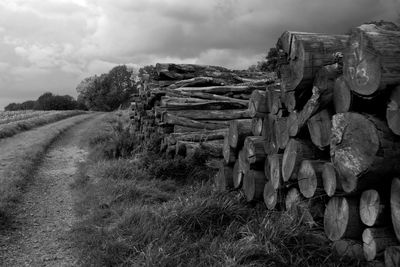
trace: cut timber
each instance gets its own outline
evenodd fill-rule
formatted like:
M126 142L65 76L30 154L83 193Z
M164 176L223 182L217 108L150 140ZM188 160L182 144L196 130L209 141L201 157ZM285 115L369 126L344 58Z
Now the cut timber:
M391 216L393 227L397 238L400 242L400 179L395 177L392 181L391 188L390 200L391 212Z
M211 157L218 158L222 157L223 144L223 140L213 140L215 141L210 141L198 143L198 142L181 141L177 141L176 146L176 154L184 157L188 157L192 156L197 152L195 151L200 151L207 155Z
M317 188L323 188L322 177L323 167L326 162L325 161L311 160L302 160L297 177L300 191L304 197L309 198L314 197Z
M283 99L282 102L286 108L288 112L293 112L296 108L296 101L295 92L293 91L289 92L282 93L285 95L281 98Z
M247 119L243 120L234 120L229 122L229 131L228 135L229 143L230 146L235 149L239 149L243 146L245 138L252 135L251 124L251 119Z
M248 106L237 102L233 102L222 100L221 101L215 100L207 100L199 99L195 102L191 102L194 98L189 99L189 98L185 99L181 98L182 99L170 99L169 101L163 100L161 106L169 110L215 110L238 109L244 109Z
M266 180L263 171L251 170L250 170L245 174L243 184L243 190L247 200L249 202L256 200L261 200L263 196L264 185L265 185Z
M351 92L350 88L347 83L343 76L341 76L336 79L334 87L333 98L334 108L336 113L342 113L350 111L352 98Z
M313 217L310 211L308 201L301 194L299 190L295 187L291 187L288 191L285 198L285 209L293 215L300 219L302 223L312 226L316 224Z
M287 123L287 117L283 117L281 118L276 118L275 121L274 126L276 141L276 145L279 149L283 150L286 146L289 141L289 131Z
M192 110L172 111L168 111L169 114L176 116L188 118L194 120L220 120L227 121L225 120L245 119L249 119L250 117L248 113L248 110L232 109L234 110Z
M226 128L228 125L228 123L223 121L218 123L214 122L213 123L209 122L202 122L182 117L175 116L167 113L164 117L164 124L177 125L193 128L200 129L213 130Z
M320 154L316 147L314 147L312 143L306 140L298 139L290 139L286 147L283 155L282 164L282 173L283 181L287 182L291 179L296 179L301 162L306 159L316 159Z
M248 161L247 155L247 151L244 150L240 150L238 158L239 164L239 168L243 174L246 174L250 169L250 165Z
M237 159L237 154L234 149L233 149L229 146L229 142L227 134L224 138L223 151L223 155L224 161L226 164L230 164L235 162Z
M265 161L265 166L264 171L268 181L271 181L271 184L274 189L278 189L283 183L281 173L282 160L283 156L282 154L271 154L273 155L268 155L266 160Z
M267 88L265 92L265 100L264 107L265 113L277 114L279 110L281 107L281 97L280 84L273 84L275 85L271 85L267 86Z
M172 124L173 128L173 132L176 133L186 133L195 132L199 131L199 128L188 127L179 125L173 125ZM162 125L163 126L165 127L163 128L167 128L171 126L171 125ZM223 129L222 127L221 129Z
M328 146L329 146L331 133L332 121L331 123L332 114L329 110L325 109L312 116L308 121L307 124L308 128L313 144L322 149Z
M183 87L175 90L179 92L203 93L214 94L219 95L240 94L250 94L254 91L256 90L260 90L265 88L265 86L241 86L237 85L239 86L224 86L202 87Z
M348 257L352 259L360 260L361 261L365 260L362 242L354 240L348 239L342 239L344 240L340 240L333 242L332 247L332 248L337 256L342 257Z
M209 93L199 92L184 91L168 90L166 93L167 96L187 97L211 100L225 101L232 102L242 104L242 105L247 106L249 101L244 99L239 99L226 96L213 94Z
M320 95L319 104L322 109L332 104L335 84L336 79L340 76L342 71L341 66L337 63L325 66L320 69L317 74L314 81L313 85L319 89Z
M399 162L400 156L400 138L392 133L385 123L372 116L355 113L341 113L333 116L332 125L333 125L330 152L331 150L331 158L341 180L341 184L345 192L351 192L357 190L359 179L368 184L376 182L381 182L383 177L391 177L391 175L400 173L400 166Z
M387 106L386 115L386 119L388 123L389 128L391 129L394 134L400 135L400 86L398 86L391 92L390 101Z
M373 24L365 24L351 30L348 51L344 54L343 63L343 71L345 79L348 83L351 90L361 95L368 96L392 86L400 84L400 69L399 65L400 59L400 31L385 30Z
M372 227L372 226L389 225L391 224L389 216L389 212L388 210L389 206L387 202L383 199L381 199L381 195L378 191L374 189L364 191L361 195L360 202L360 217L362 222L366 225Z
M256 90L254 91L253 91L250 98L249 107L249 113L251 117L263 117L266 112L267 114L267 109L266 102L265 97L266 99L266 92L261 90Z
M239 189L242 185L243 178L244 174L240 168L239 160L237 160L234 165L233 170L233 184L235 189Z
M218 190L223 191L230 189L234 187L233 180L233 167L221 164L217 175L216 176L216 186Z
M290 137L294 137L298 134L299 130L298 126L298 115L297 111L292 111L287 118L287 122L288 132Z
M324 215L324 230L328 238L332 241L336 241L343 238L350 238L359 239L361 236L363 228L359 216L359 201L355 198L333 197L329 201L326 207Z
M362 235L364 255L367 261L371 261L375 259L377 255L383 253L385 249L389 246L393 246L398 244L397 240L394 236L393 230L389 228L368 228L364 230Z
M326 162L323 167L322 176L323 183L324 189L326 193L329 197L331 197L336 194L334 193L338 193L342 192L341 184L340 184L339 180L338 175L332 163L328 162Z
M167 87L173 89L181 87L198 86L220 86L225 84L220 80L209 77L194 77L194 78L183 80L177 81Z
M255 164L259 163L263 164L265 160L266 156L265 152L264 151L264 142L262 137L258 136L247 136L244 143L243 149L246 150L247 158L248 162L251 164Z
M385 266L388 267L396 267L400 266L400 246L392 246L386 248L384 254Z
M317 72L322 66L334 63L335 59L333 55L337 52L342 52L346 47L348 39L348 35L335 35L319 34L293 34L291 38L291 47L288 72L289 72L288 78L282 80L282 88L285 92L294 90L301 91L311 86L314 80L314 78Z
M263 196L264 202L268 210L272 210L276 207L278 200L278 189L274 189L273 184L272 186L271 181L266 182L264 188L263 192Z
M228 132L228 128L223 128L225 129L209 130L201 130L196 132L182 133L173 133L169 135L169 139L170 139L169 143L173 143L179 140L180 141L187 141L198 142L216 140L222 140Z
M253 118L252 119L251 126L252 130L252 134L255 136L261 136L262 132L263 124L263 118L259 118L255 117Z
M276 139L275 126L274 127L276 116L271 114L267 114L264 118L263 125L262 136L264 139L264 149L266 154L274 154L278 153L279 149L277 145Z

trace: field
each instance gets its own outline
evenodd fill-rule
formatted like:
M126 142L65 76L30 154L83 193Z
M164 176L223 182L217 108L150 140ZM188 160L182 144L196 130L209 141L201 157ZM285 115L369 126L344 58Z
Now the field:
M60 113L63 111L39 111L27 110L23 110L21 111L0 111L0 125L23 120L29 119L45 115L46 115L50 113L56 114L54 113Z

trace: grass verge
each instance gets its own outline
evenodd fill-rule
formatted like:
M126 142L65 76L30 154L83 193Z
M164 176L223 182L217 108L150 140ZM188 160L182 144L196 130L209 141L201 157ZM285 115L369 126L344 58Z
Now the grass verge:
M8 227L11 212L17 202L23 191L24 187L31 177L50 145L64 132L73 126L89 118L90 115L85 116L78 116L36 129L31 135L32 139L21 140L22 145L16 146L14 151L9 155L18 155L5 169L0 169L0 179L1 183L0 192L0 225L3 227Z
M79 115L85 113L84 111L73 110L71 111L67 111L51 113L40 116L12 122L5 124L0 125L0 139L10 137L21 132L25 131L44 125L51 123L74 116Z
M360 263L345 259L339 259L332 256L330 246L318 233L311 230L298 219L285 212L267 211L262 203L247 204L240 192L216 192L212 182L215 171L206 167L202 158L169 160L161 158L156 151L147 151L137 154L139 143L135 143L135 134L130 127L115 127L120 119L114 117L100 126L90 140L92 146L88 162L80 167L80 173L73 186L79 196L75 208L81 220L74 226L73 237L81 252L80 258L82 266L323 266L353 266ZM123 153L116 153L122 138L128 138L131 146Z

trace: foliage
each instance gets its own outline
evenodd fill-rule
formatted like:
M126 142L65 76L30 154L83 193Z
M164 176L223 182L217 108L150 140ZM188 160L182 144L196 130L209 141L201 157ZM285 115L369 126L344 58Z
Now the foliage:
M124 65L113 67L109 73L98 76L97 75L86 78L77 86L78 98L78 102L84 104L89 110L106 111L111 111L130 103L130 97L136 90L134 80L135 74L133 70Z
M83 105L79 105L77 101L72 97L68 95L61 96L59 95L54 95L50 92L46 92L39 97L36 101L30 100L19 104L17 103L12 103L6 106L5 109L7 111L30 110L69 110L84 109Z

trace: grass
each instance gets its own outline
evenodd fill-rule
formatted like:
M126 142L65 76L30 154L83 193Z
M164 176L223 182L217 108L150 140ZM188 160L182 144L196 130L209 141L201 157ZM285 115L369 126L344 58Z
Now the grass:
M200 156L192 160L177 159L171 160L164 159L154 151L144 151L140 149L141 153L134 153L141 144L134 142L122 157L109 157L115 153L104 153L103 149L118 146L107 143L113 140L109 136L127 136L112 132L110 125L115 125L119 119L115 118L99 126L102 130L97 129L97 136L93 135L91 140L92 146L89 161L80 167L80 174L73 186L79 195L75 207L80 219L74 228L73 237L81 252L81 265L86 266L324 266L353 266L360 263L345 259L338 259L332 256L330 246L318 232L314 232L298 218L288 213L267 211L262 203L247 204L241 192L217 192L211 182L215 171L206 167L204 159ZM130 140L135 140L135 132L130 132Z
M0 139L12 136L21 132L29 130L34 128L61 120L70 117L85 113L82 111L78 111L74 110L72 111L54 112L46 113L41 116L37 116L29 118L22 120L13 121L5 124L0 124Z
M7 157L14 157L6 165L5 169L0 169L0 181L1 185L0 190L0 225L3 227L8 227L11 213L23 192L25 186L31 177L40 161L50 145L65 131L74 125L84 120L88 116L79 116L62 121L46 126L37 129L27 133L18 140L11 140L6 143L2 142L2 149L10 150L3 154L6 158L1 160L7 160ZM6 149L10 146L13 150Z

